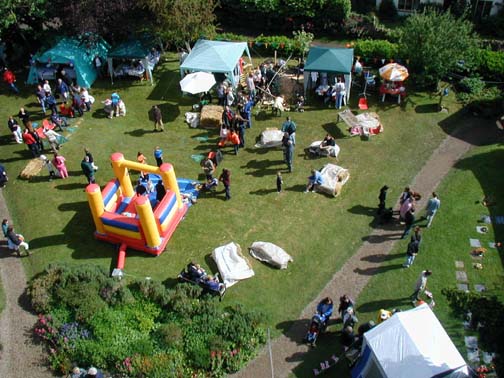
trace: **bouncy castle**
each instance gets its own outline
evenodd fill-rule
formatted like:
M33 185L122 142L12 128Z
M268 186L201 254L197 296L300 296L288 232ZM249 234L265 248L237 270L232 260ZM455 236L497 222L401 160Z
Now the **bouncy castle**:
M128 247L155 255L161 254L180 221L186 213L188 206L182 200L176 176L172 164L164 163L159 167L152 166L132 161L125 160L123 154L115 153L111 155L112 166L116 178L107 183L103 190L96 184L87 185L86 192L96 230L94 234L97 239L120 245L117 269L123 270L126 251ZM152 192L145 195L137 194L129 176L129 169L147 173L152 186L162 183L166 193L161 199ZM139 183L140 186L147 183Z

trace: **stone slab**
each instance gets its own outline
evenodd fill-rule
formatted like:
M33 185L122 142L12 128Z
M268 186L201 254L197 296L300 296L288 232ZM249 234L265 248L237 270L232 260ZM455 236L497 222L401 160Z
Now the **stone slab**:
M467 284L463 283L458 283L457 286L458 290L466 292L470 291L469 290L469 288Z
M475 290L480 293L486 291L486 289L485 285L481 284L475 284L474 287Z
M470 242L470 246L476 248L481 247L481 243L479 239L474 239L470 238L469 240Z
M467 273L464 271L456 271L456 280L459 282L468 282Z
M462 261L455 261L455 267L458 269L464 269L464 262Z

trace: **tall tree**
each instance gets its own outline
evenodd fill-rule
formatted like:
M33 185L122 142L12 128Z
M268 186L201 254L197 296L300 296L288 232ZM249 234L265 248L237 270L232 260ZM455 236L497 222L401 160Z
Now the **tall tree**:
M455 18L448 12L438 12L434 10L425 10L424 12L410 16L406 21L400 41L402 55L410 61L409 65L412 71L425 85L438 84L441 79L455 67L460 60L466 60L471 52L475 51L477 40L472 28L472 24L464 20Z
M47 4L47 0L0 0L0 36L10 30L19 35L22 39L26 40L25 33L30 33L34 30L40 29L44 19Z
M150 12L153 15L154 27L157 32L163 39L172 43L178 46L184 46L190 51L190 42L194 41L203 36L210 38L215 34L215 18L214 10L218 4L218 0L143 0L143 4Z

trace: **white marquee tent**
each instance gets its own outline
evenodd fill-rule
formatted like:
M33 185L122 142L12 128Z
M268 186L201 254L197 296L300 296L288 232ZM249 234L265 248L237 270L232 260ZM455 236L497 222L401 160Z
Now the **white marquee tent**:
M352 378L442 378L465 378L470 377L469 370L466 363L454 345L437 318L429 307L425 304L410 310L396 313L389 319L364 334L364 340L361 353L362 357L352 371Z

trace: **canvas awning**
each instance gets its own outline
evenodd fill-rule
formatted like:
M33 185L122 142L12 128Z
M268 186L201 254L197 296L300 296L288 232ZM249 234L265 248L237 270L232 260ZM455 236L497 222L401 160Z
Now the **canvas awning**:
M345 83L347 100L348 101L350 95L351 81L351 74L353 65L354 53L354 49L344 48L332 48L316 46L310 48L304 70L304 85L305 95L311 80L310 72L324 72L339 75L344 75L345 79Z
M98 56L104 61L106 60L108 51L111 47L107 42L97 36L92 43L74 38L62 38L55 46L41 54L33 57L34 64L31 65L27 83L34 84L38 83L37 67L35 63L50 64L63 64L72 65L75 69L77 85L84 87L90 87L94 82L98 75L94 62L94 58Z
M200 71L214 73L224 73L235 87L238 82L237 78L240 74L238 64L245 51L251 63L251 58L248 47L246 42L232 42L220 41L198 40L187 57L180 66L180 71L182 78L186 72L193 72Z

